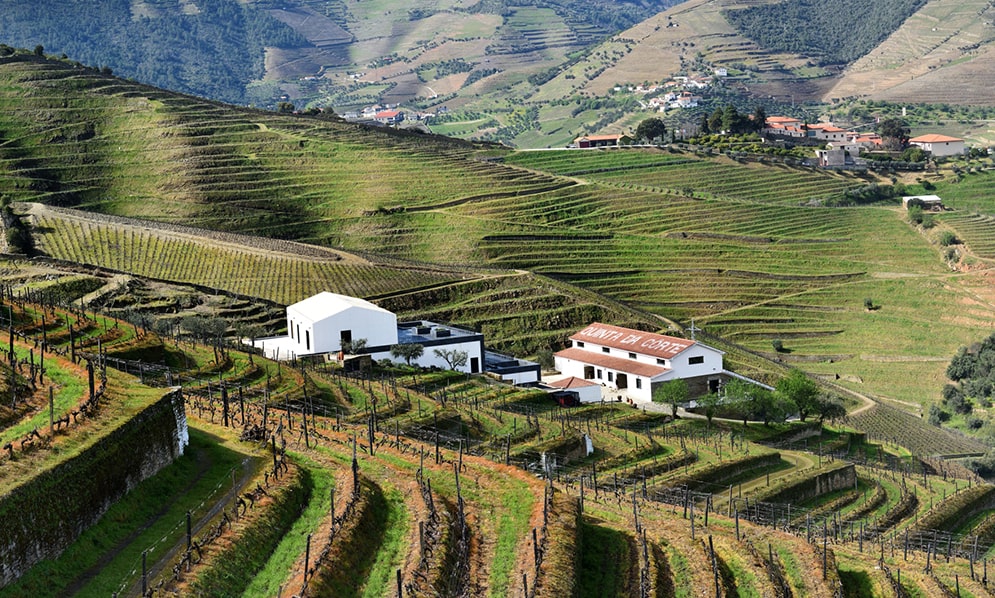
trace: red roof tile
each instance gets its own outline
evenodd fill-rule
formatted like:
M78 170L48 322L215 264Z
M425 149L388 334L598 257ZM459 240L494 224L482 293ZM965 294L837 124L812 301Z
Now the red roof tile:
M594 386L599 386L599 384L593 381L579 378L571 376L560 380L549 382L549 386L566 389L587 387Z
M671 358L695 344L695 341L652 333L599 323L592 323L587 327L571 336L571 340L591 342L603 346L664 358Z
M589 351L579 348L568 348L556 353L554 356L573 360L625 373L652 378L670 371L669 368L638 362L634 360L616 357L601 353Z
M951 137L939 134L926 134L910 139L909 142L916 143L916 142L923 143L962 142L965 140L959 138Z

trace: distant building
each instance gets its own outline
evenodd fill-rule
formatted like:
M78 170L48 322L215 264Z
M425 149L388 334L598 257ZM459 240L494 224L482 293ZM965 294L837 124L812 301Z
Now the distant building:
M830 123L813 123L807 124L797 118L777 116L771 116L766 119L762 133L766 136L770 136L811 141L830 141L841 142L846 140L848 134L845 130Z
M574 141L574 145L579 148L615 147L619 146L623 135L590 135L577 138Z
M846 166L848 157L845 149L840 148L834 149L830 148L828 149L817 149L815 152L819 166L825 168L841 168Z
M907 209L914 205L920 205L924 210L931 211L942 211L944 208L941 197L935 195L920 195L916 196L903 196L903 206Z
M966 149L964 140L958 138L937 134L926 134L910 139L908 144L919 147L930 154L935 157L940 157L963 154Z
M376 113L373 120L385 124L397 124L403 121L405 117L402 111L396 110L384 110Z

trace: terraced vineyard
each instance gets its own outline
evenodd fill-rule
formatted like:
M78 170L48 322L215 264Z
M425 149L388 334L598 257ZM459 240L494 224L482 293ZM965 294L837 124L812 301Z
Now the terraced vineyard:
M389 369L358 377L329 364L279 364L229 348L209 348L182 338L162 338L105 316L17 303L13 312L18 345L43 335L51 340L52 380L66 361L54 353L106 341L109 384L137 390L136 357L148 364L141 377L152 384L183 383L195 460L184 458L136 490L56 560L42 562L4 591L58 596L68 590L125 592L147 587L153 592L354 594L405 595L555 596L576 595L721 596L782 591L817 596L884 594L891 572L901 568L903 585L925 596L958 584L978 595L989 595L981 576L989 540L979 541L984 517L951 533L915 523L983 512L992 488L960 473L896 454L843 432L794 423L775 427L679 420L610 403L563 410L540 392L452 372ZM115 538L110 530L142 523L123 514L137 511L143 496L176 503L157 517L147 533ZM9 483L31 462L20 458L2 468ZM192 510L191 542L187 540L184 509ZM926 552L951 550L949 562ZM807 436L788 447L779 440ZM58 455L44 448L30 455Z
M126 83L54 63L20 59L0 62L0 192L13 198L101 211L96 216L21 204L42 253L87 265L54 282L38 265L23 287L133 316L134 324L104 324L90 313L85 338L100 343L125 382L183 383L201 457L212 463L195 495L218 507L195 533L200 551L186 547L182 511L166 517L166 551L144 539L125 540L127 559L91 588L127 591L140 585L136 558L150 548L154 589L226 594L312 591L317 594L395 595L398 571L404 593L451 595L773 595L786 585L812 596L889 594L899 583L914 595L937 595L946 588L988 595L981 571L987 533L979 524L934 533L916 526L925 515L941 522L978 483L925 465L913 456L983 451L972 441L937 431L891 404L918 414L938 396L949 356L991 326L995 302L982 271L952 272L931 237L911 228L895 205L843 209L814 205L868 181L798 169L655 151L510 153L446 140L359 128L326 120L233 109ZM788 362L876 405L848 422L871 433L872 443L842 441L835 430L811 448L755 444L776 432L756 426L680 421L611 404L561 410L539 393L440 372L385 370L359 380L327 365L274 364L229 347L200 347L188 337L160 339L148 331L183 332L180 311L198 314L198 299L134 278L135 274L288 303L326 289L375 299L402 317L425 317L481 329L494 347L525 356L561 347L564 337L592 320L676 332L692 317L740 373L774 378ZM279 308L240 298L212 299L209 306L270 328L281 326ZM27 308L14 321L30 360L38 325ZM31 593L65 562L29 574L14 593ZM36 396L33 413L11 414L11 423L45 420ZM94 565L92 561L55 582L69 588ZM941 224L967 229L973 218L949 213ZM235 470L234 495L214 489ZM963 234L969 248L983 247L983 221L974 240ZM51 322L45 332L65 346L65 335ZM233 232L266 235L271 241L235 236Z
M522 152L510 158L509 163L568 176L578 176L610 184L669 193L796 205L810 201L837 198L847 189L864 184L873 179L861 179L852 175L841 175L813 169L800 169L777 165L769 166L737 162L731 159L708 159L692 154L668 154L657 151L640 152L615 152L613 156L605 156L614 152L580 152L580 156L567 152Z

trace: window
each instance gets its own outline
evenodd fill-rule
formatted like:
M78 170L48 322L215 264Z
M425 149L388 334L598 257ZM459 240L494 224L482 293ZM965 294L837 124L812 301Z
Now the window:
M311 347L310 346L310 332L309 330L305 330L306 340L306 350L310 351Z
M637 357L636 353L630 352L629 351L628 356L631 359L636 359Z
M610 352L610 348L608 347L602 347L602 352L604 353L608 353Z
M596 369L596 377L597 379L601 379L602 377L602 370L598 369L597 371Z
M642 383L641 378L636 378L635 381L635 385L636 389L641 389L642 387Z
M607 378L609 382L612 382L613 380L613 374L612 372L608 372L607 374Z
M666 360L661 358L657 358L656 361L657 365L666 366L667 366L667 362Z
M290 336L293 340L295 338L294 333L294 324L292 320L291 319L288 327Z
M575 346L579 348L583 348L585 345L583 341L574 341Z
M688 361L689 365L702 364L704 363L704 356L692 356L694 357L689 357Z

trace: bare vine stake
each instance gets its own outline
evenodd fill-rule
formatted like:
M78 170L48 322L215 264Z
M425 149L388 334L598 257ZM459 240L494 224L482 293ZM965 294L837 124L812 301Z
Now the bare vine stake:
M308 576L310 560L310 552L312 535L308 533L306 540L306 546L304 568L304 587L307 587L308 583Z

